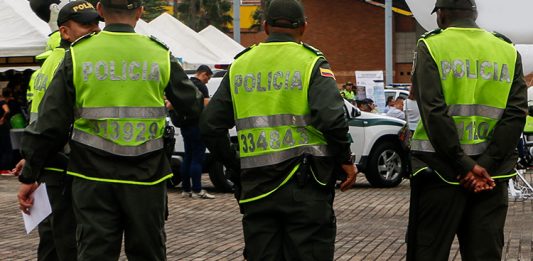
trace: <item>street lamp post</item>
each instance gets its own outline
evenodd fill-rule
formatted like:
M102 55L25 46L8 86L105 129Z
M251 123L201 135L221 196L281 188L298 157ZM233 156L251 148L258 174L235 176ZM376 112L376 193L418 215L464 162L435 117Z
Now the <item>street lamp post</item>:
M240 43L240 0L234 0L233 3L233 39L238 43Z

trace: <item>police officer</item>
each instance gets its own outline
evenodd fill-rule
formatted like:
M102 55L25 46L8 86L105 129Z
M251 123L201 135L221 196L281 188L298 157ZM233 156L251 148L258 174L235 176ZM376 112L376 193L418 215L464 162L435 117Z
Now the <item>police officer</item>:
M24 135L22 149L28 164L24 168L22 182L30 184L39 178L43 162L51 152L55 152L68 139L70 127L73 123L72 135L69 143L71 150L67 174L73 175L72 190L74 211L76 215L77 227L78 258L82 260L118 260L123 234L126 256L132 260L166 260L164 222L166 198L166 180L172 176L171 168L163 149L163 136L166 112L164 105L164 95L176 109L191 117L198 117L201 109L201 96L178 63L165 46L146 36L135 33L134 28L143 11L142 0L101 0L97 6L98 13L105 19L106 27L98 34L80 39L71 46L44 96L42 105L39 109L38 120L27 129ZM19 193L26 199L33 189L25 189Z
M68 158L65 154L61 152L50 158L44 164L37 182L46 184L47 192L52 208L52 214L39 224L38 228L40 238L38 250L38 260L76 260L77 255L76 246L76 224L72 205L71 186L72 178L65 175ZM86 1L73 1L66 5L60 10L57 24L60 30L50 36L47 46L48 51L38 57L47 57L42 66L38 71L32 84L32 101L30 107L30 122L36 121L39 106L56 70L63 59L65 52L73 41L86 34L100 31L98 24L100 18L94 7ZM24 200L25 194L19 195L21 209L28 214L28 206ZM22 159L15 169L16 174L20 171L24 163ZM21 184L21 191L25 191L28 186L36 186L35 182L29 185ZM25 172L21 177L22 181L27 177ZM60 35L59 42L55 35Z
M301 42L302 37L307 26L302 4L296 0L273 0L267 10L265 31L268 35L266 42L251 47L239 54L224 78L219 88L202 114L200 125L207 146L214 155L230 168L240 172L237 182L241 184L239 202L244 215L242 220L247 260L332 260L336 230L335 216L332 206L334 193L335 167L346 173L348 177L341 185L341 190L346 190L353 184L357 170L352 161L347 134L348 129L343 110L343 100L338 92L334 76L326 60L321 52ZM227 131L233 126L237 127L239 155L231 149Z
M411 145L412 153L429 166L414 173L411 182L412 194L408 238L408 260L448 260L450 247L456 234L459 240L462 260L501 260L504 237L503 233L508 203L507 180L516 174L514 168L517 161L516 147L525 122L527 108L526 91L520 56L510 41L501 35L488 32L476 26L477 10L474 0L437 0L433 12L437 12L437 23L441 29L425 34L418 42L417 55L414 65L413 85L421 116L421 120L415 131Z

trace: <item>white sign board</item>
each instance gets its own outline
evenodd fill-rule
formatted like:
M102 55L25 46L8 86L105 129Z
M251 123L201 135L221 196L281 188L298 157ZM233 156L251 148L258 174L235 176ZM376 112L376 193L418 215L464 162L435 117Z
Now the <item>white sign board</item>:
M363 90L359 87L364 87L364 98L368 98L372 99L380 112L383 112L385 107L384 82L383 83L384 77L383 71L355 71L356 82L358 93L358 99L363 97L358 91Z

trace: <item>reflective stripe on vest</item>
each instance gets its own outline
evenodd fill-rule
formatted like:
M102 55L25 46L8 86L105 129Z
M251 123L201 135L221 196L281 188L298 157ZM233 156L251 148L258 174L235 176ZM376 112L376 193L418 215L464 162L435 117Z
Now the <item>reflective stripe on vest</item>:
M59 48L54 49L50 55L45 61L42 66L37 72L30 88L32 89L32 101L30 109L30 123L37 120L38 113L38 109L41 102L47 89L50 84L55 73L57 69L63 60L65 55L65 49L57 47Z
M289 42L275 42L273 43L262 43L242 55L232 64L229 75L239 143L240 160L242 168L253 168L276 164L306 153L318 156L328 156L327 144L321 132L309 125L310 112L307 99L309 84L313 68L320 57L300 44Z
M465 105L459 105L450 105L448 108L448 116L466 116L475 115L488 118L496 119L500 119L503 114L504 109L491 107L484 105L471 104Z
M92 147L117 155L122 156L139 156L144 154L148 152L159 150L163 148L163 139L161 138L153 139L136 146L126 146L120 145L99 136L93 135L74 128L72 135L72 140L73 140L86 145Z
M245 161L241 159L241 168L252 168L275 164L280 163L284 161L304 154L311 154L315 156L328 156L327 149L327 145L319 145L315 146L304 146L296 147L280 151L273 153L264 154L260 155L247 157Z
M484 152L488 145L487 141L482 143L474 144L461 144L461 147L465 153L465 154L470 155L478 155ZM415 151L426 152L436 152L432 145L430 141L426 140L412 140L411 143L411 150Z
M74 123L73 140L98 149L120 156L136 156L162 149L163 145L162 138L164 132L166 111L164 104L164 90L167 86L170 78L170 53L157 43L151 40L146 36L134 33L119 33L103 31L98 34L77 43L71 47L71 52L73 64L73 79L76 92L76 118ZM143 52L135 51L138 46L143 46ZM104 51L100 52L94 52L95 48Z
M298 115L284 114L282 115L260 116L251 117L242 119L238 119L236 122L237 130L244 129L258 128L271 127L276 127L286 125L291 125L299 127L303 127L309 125L310 115L302 115L304 116Z
M451 27L438 34L421 39L426 45L439 70L444 98L447 105L447 114L454 120L459 138L459 142L466 155L478 155L484 152L487 147L496 124L503 114L506 106L512 82L511 78L514 74L517 54L515 48L510 44L479 28L457 28ZM423 121L420 121L412 138L411 147L412 151L436 152L429 141ZM479 43L484 43L483 48L479 48Z
M99 107L97 108L80 108L76 110L76 114L78 118L92 119L113 118L157 118L166 117L167 111L165 107Z

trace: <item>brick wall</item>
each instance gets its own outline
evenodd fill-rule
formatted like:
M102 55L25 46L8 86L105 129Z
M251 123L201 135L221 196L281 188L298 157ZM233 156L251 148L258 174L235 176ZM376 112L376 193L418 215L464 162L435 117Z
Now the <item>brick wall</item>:
M337 82L355 81L354 70L385 70L384 29L384 9L356 0L337 0L333 1L315 0L303 0L309 25L304 37L304 41L319 49L325 54L337 77ZM407 31L414 30L414 19L394 14L397 31ZM255 34L241 33L241 44L246 46L263 41L267 36L263 32Z

